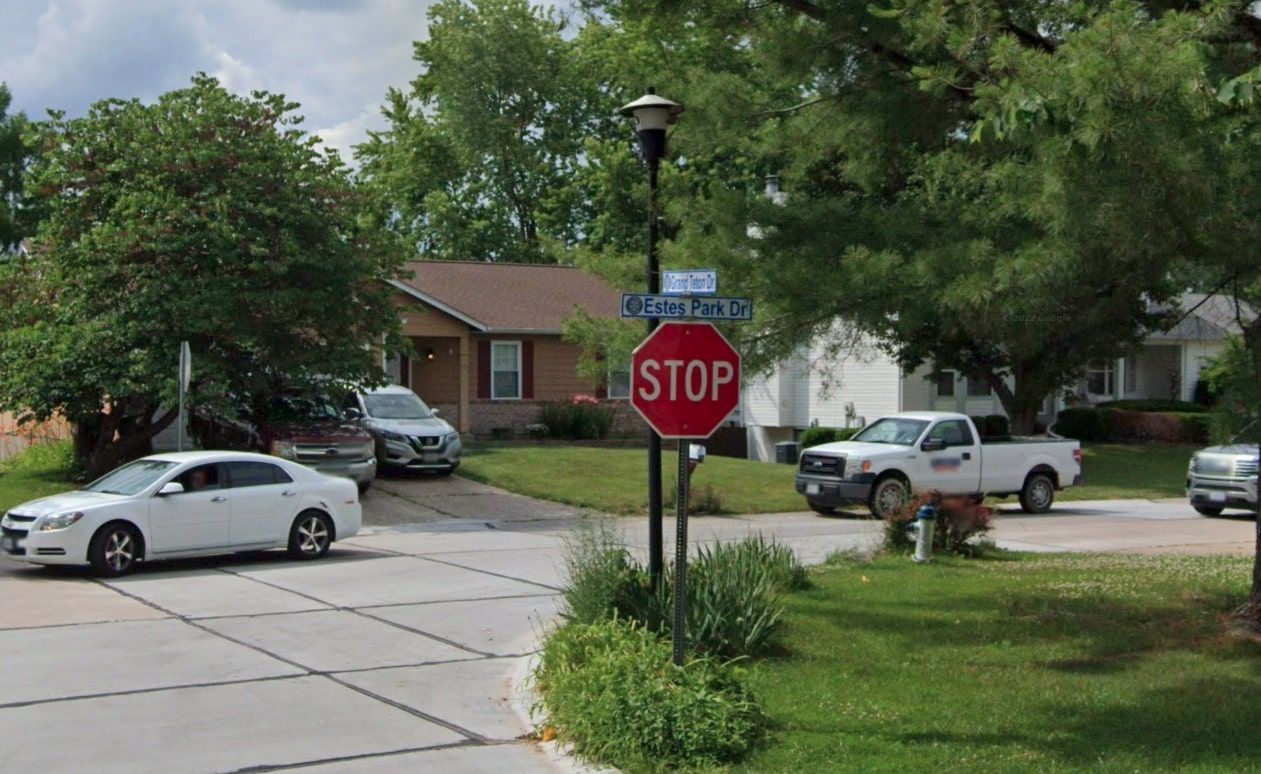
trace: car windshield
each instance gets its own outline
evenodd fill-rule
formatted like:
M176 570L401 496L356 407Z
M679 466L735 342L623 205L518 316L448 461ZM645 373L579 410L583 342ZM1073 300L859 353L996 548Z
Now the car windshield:
M392 419L396 420L415 419L427 419L431 417L430 409L420 398L413 394L407 393L391 393L387 394L367 394L362 397L368 416L377 419Z
M154 483L177 464L173 462L147 459L142 459L124 465L85 486L82 491L87 491L129 496L139 493Z
M322 397L283 395L272 399L269 408L269 420L284 422L337 421L344 421L344 415L333 403Z
M928 425L928 421L902 418L883 418L867 426L850 440L859 442L876 443L908 446L913 445Z

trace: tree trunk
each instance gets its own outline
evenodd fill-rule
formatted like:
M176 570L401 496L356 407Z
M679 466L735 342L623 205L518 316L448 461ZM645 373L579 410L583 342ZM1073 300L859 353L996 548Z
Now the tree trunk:
M152 453L152 439L175 420L178 411L170 410L154 421L154 409L148 405L125 407L114 402L107 411L81 418L75 423L74 436L75 460L91 480L97 478L122 464ZM133 413L125 414L129 407Z
M1255 527L1254 550L1254 562L1249 599L1232 614L1233 619L1239 627L1255 634L1261 634L1261 496L1258 501L1254 510ZM1261 316L1245 326L1243 332L1243 340L1252 362L1255 379L1261 383ZM1258 416L1261 416L1261 407L1257 407ZM1261 443L1257 449L1261 457Z
M1031 435L1035 433L1038 414L1048 392L1037 387L1035 383L1026 374L1019 370L1013 375L1014 390L1004 380L988 373L986 377L1008 416L1011 434L1016 435Z

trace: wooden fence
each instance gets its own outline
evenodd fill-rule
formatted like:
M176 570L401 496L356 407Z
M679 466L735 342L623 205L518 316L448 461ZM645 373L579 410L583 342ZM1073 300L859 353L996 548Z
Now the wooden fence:
M68 440L72 437L71 424L62 419L56 418L40 423L28 423L19 425L15 416L9 413L0 413L0 461L16 454L31 445L55 441Z

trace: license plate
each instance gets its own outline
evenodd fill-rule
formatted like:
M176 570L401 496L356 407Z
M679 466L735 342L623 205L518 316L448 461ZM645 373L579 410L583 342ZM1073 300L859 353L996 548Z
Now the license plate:
M1225 502L1227 499L1226 493L1222 492L1209 492L1209 500L1213 502Z
M9 553L15 553L23 548L25 540L12 536L7 536L3 538L3 550Z
M811 483L806 485L806 494L818 494L820 490L820 486L817 484Z

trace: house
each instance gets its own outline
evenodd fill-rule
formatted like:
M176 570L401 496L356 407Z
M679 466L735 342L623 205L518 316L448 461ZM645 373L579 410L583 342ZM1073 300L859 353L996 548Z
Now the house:
M987 386L946 369L935 376L927 364L907 374L870 339L859 339L840 354L829 353L821 344L797 350L770 374L747 383L742 394L741 418L746 429L749 459L768 461L775 459L775 443L794 440L802 429L815 425L834 427L860 427L868 420L890 413L919 410L956 411L970 415L1004 414L1000 401ZM1121 399L1163 399L1192 401L1201 368L1223 348L1225 337L1240 332L1230 298L1187 293L1179 300L1187 315L1169 330L1151 334L1131 352L1120 358L1088 364L1085 377L1059 394L1048 395L1038 418L1048 425L1065 405L1064 394L1072 394L1079 403L1092 404Z
M411 341L413 353L387 357L385 364L390 380L411 388L462 432L484 437L522 433L527 425L537 422L542 404L584 394L610 399L616 408L618 429L641 428L640 421L628 404L629 372L611 373L608 388L579 373L580 347L561 338L561 324L580 306L593 316L617 318L620 294L602 280L571 266L455 261L418 261L407 264L408 277L392 281L400 314L402 333Z

